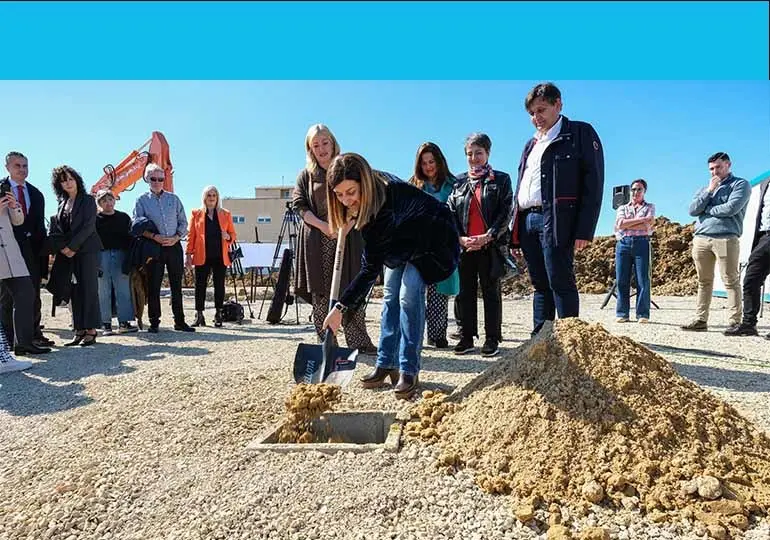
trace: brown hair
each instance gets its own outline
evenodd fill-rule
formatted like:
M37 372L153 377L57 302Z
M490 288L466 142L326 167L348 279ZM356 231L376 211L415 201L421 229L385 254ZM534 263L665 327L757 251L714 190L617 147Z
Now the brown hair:
M426 182L432 183L430 179L426 177L422 169L421 163L423 154L428 153L432 153L437 165L437 169L434 187L438 190L442 188L445 181L449 178L454 178L449 169L445 156L439 147L435 143L429 142L424 142L418 149L416 156L413 176L409 181L421 190Z
M66 191L62 188L61 184L68 176L75 180L78 189L77 190L78 193L86 193L84 182L80 174L73 168L67 165L63 165L54 168L52 172L52 186L57 199L60 201L67 199L69 196Z
M527 95L525 99L525 108L528 112L531 105L536 99L541 98L553 106L561 96L560 90L551 82L547 82L536 85Z
M373 171L369 164L361 155L354 153L343 153L334 158L327 172L327 205L330 225L333 231L337 232L351 217L355 217L355 228L360 230L378 213L385 201L388 179L382 174L377 171ZM338 199L333 189L345 180L351 180L359 183L360 195L359 212L357 216L348 215L348 210Z
M468 147L472 145L478 146L482 148L489 154L491 150L492 143L490 138L486 133L473 133L467 136L465 141L464 148L467 152Z

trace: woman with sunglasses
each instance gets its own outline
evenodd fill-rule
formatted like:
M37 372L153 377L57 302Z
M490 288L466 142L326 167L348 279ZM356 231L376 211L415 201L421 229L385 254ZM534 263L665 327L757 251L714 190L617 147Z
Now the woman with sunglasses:
M617 322L622 323L629 322L630 302L630 290L632 267L635 268L637 285L636 316L638 322L645 323L649 322L651 297L650 287L651 283L651 263L649 238L652 233L655 216L655 207L644 199L648 185L644 179L636 179L631 184L631 200L617 209L615 225L616 246L615 255L617 295L616 312Z

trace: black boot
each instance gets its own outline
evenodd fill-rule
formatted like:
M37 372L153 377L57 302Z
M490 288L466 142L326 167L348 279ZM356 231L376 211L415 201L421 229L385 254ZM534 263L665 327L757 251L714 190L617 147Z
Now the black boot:
M222 327L222 322L223 324L222 318L222 314L221 309L216 309L215 313L214 326L217 327Z
M401 374L398 383L394 389L395 397L398 399L409 399L416 391L419 385L419 381L418 376L414 376L402 373Z
M363 388L376 388L383 385L385 382L386 378L390 377L391 383L396 384L399 374L399 369L387 369L379 367L376 367L372 372L361 379Z
M204 319L203 311L197 311L195 320L192 325L192 327L206 326L205 317Z

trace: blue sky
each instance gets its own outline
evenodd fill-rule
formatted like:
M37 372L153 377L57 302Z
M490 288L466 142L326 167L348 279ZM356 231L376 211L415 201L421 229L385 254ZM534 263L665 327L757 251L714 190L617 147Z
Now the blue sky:
M50 185L51 168L67 162L81 172L89 187L101 177L104 164L116 164L150 137L152 130L162 131L169 141L175 172L175 188L188 211L199 204L203 186L213 182L225 196L250 197L255 185L293 185L304 160L303 138L308 126L319 121L330 125L345 151L357 151L374 166L406 178L412 171L416 147L426 139L440 144L454 173L464 171L463 138L472 131L485 131L492 139L491 165L514 175L523 145L534 131L523 108L524 95L538 80L514 81L4 81L0 87L0 103L5 103L0 141L0 151L20 150L30 158L30 180L46 194L48 216L56 211ZM605 199L598 234L610 234L612 225L611 188L641 176L649 182L648 200L655 203L659 213L682 223L691 221L685 210L694 192L708 181L706 158L715 151L727 151L732 158L736 175L751 179L770 169L770 83L763 81L555 81L563 93L565 116L592 122L604 143L606 163ZM118 207L127 211L146 186L139 183L134 191L125 194Z

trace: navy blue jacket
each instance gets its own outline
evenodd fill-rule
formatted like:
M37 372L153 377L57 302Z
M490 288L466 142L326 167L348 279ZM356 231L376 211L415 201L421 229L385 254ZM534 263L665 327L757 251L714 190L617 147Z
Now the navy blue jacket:
M549 246L573 246L576 239L593 240L602 205L604 181L604 163L603 148L597 133L589 123L570 120L562 114L562 126L559 134L544 151L541 163L541 187L544 222L544 237ZM518 170L518 179L514 201L511 248L520 248L518 234L518 195L528 156L536 141L533 137L526 145L522 154Z
M146 265L150 262L160 257L161 251L161 246L153 240L143 237L143 232L159 233L157 226L150 220L145 217L138 217L132 224L130 233L133 238L128 255L124 260L122 267L122 273L128 275L133 270L145 269Z
M406 263L414 264L427 286L447 279L458 266L460 254L459 234L456 228L453 215L447 205L412 185L402 181L390 180L386 189L386 199L381 209L361 230L365 244L362 256L361 269L338 299L342 304L352 309L360 307L384 266L394 268Z

